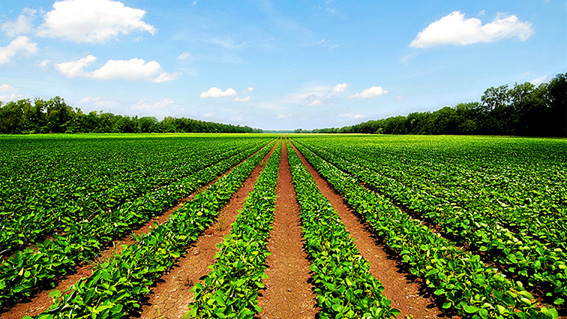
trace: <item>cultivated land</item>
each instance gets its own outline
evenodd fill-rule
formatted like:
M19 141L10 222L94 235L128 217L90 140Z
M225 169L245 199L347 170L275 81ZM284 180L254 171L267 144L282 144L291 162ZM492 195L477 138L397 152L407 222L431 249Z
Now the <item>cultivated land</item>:
M92 135L0 136L0 318L116 317L167 318L195 317L202 318L405 318L554 318L567 315L567 139L443 136L319 135L215 134Z

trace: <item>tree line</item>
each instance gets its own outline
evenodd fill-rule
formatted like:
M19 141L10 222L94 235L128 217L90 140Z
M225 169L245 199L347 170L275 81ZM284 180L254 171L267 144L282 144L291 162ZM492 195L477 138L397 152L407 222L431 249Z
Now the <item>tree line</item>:
M65 133L203 133L257 133L263 131L245 126L215 123L185 118L166 117L160 121L153 117L132 117L93 111L87 114L83 113L79 108L74 108L66 104L62 98L56 97L49 100L36 99L33 101L26 99L0 104L0 134Z
M529 82L521 84L515 84L511 89L506 85L488 88L482 96L480 102L462 103L452 107L446 107L433 112L417 112L404 116L397 116L384 119L367 121L356 125L339 128L327 128L308 131L299 129L294 132L333 133L414 134L463 134L488 135L554 136L563 137L567 136L567 73L558 75L549 82L537 86Z

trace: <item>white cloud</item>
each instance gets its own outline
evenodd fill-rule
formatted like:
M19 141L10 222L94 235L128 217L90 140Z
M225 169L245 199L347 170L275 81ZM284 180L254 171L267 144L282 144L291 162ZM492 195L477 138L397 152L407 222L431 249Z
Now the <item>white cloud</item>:
M210 112L208 112L202 115L205 117L210 117L214 116L214 113Z
M248 87L246 90L246 91L251 92L255 90L255 88L251 86L252 87Z
M251 96L246 96L248 97L242 97L244 98L238 97L237 97L233 100L236 102L242 102L240 103L250 102L251 100Z
M153 82L158 83L167 82L175 80L180 76L181 76L181 72L169 73L163 72L153 80Z
M191 53L187 52L183 52L183 53L179 55L177 59L182 60L187 59L192 57Z
M85 68L95 62L97 57L90 55L82 59L56 64L55 67L59 72L70 78L79 77L86 77L104 80L119 78L126 79L134 81L140 79L148 81L152 81L157 83L174 80L181 74L179 73L167 73L163 71L159 63L155 61L150 61L146 63L143 59L134 58L129 60L109 60L100 68L91 72L84 71Z
M88 66L98 59L92 55L88 55L87 57L80 59L76 61L71 61L60 63L55 65L56 70L65 75L66 77L71 78L82 76L90 76L83 69Z
M516 37L523 41L529 38L534 33L530 23L521 21L514 15L505 15L499 14L492 22L482 25L481 19L475 18L465 19L463 14L458 11L454 11L441 19L432 23L419 33L411 43L409 47L424 48L442 45L464 45L485 42L491 42L503 39Z
M388 92L388 91L383 89L381 86L373 86L353 95L348 96L350 99L355 98L359 98L366 99L375 97L389 93Z
M213 87L208 90L204 91L200 94L200 98L212 98L225 97L236 96L237 92L232 88L228 88L227 90L223 91L217 87Z
M41 67L46 67L49 63L50 61L47 59L45 59L41 61L38 65Z
M0 65L4 64L9 63L14 56L19 55L29 55L37 53L37 44L30 41L30 39L26 36L19 36L13 40L8 46L4 47L0 47Z
M5 35L10 37L14 37L18 35L25 34L29 33L33 31L33 25L31 21L35 12L34 10L27 10L27 15L25 14L20 15L15 21L8 21L2 24L2 30L5 34Z
M343 84L338 84L333 88L333 92L336 93L341 93L345 91L348 87L348 84L346 83L341 83Z
M364 118L364 115L356 113L341 113L337 115L340 117L344 117L348 118L359 119Z
M544 75L537 78L533 79L530 81L529 82L535 85L537 85L536 86L548 81L549 80L547 75Z
M173 105L175 105L175 103L172 99L166 98L162 100L154 103L149 103L142 101L141 101L137 103L132 106L133 109L144 110L152 110L161 109L169 107Z
M281 113L277 115L277 119L282 120L286 120L291 118L294 116L290 113L288 113L286 114Z
M53 10L47 13L44 17L44 22L39 28L38 35L46 37L58 38L62 38L69 41L94 43L116 38L121 34L125 35L135 31L146 31L153 35L157 31L154 27L142 21L146 11L125 6L123 3L109 0L64 0L53 3Z

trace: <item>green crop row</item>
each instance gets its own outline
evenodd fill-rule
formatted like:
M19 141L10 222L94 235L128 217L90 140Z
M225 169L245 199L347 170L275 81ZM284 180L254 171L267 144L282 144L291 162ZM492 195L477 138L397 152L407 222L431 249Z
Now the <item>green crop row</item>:
M319 318L390 318L398 315L399 311L390 307L391 301L381 294L385 287L369 272L370 267L368 262L361 256L348 232L330 203L320 191L315 182L290 145L288 154L294 186L300 208L300 215L305 241L306 250L313 260L310 268L314 274L314 280L317 303L321 310Z
M507 271L517 274L531 286L537 286L544 289L546 296L553 298L552 302L556 305L562 305L567 297L567 253L560 248L550 249L547 245L522 234L516 234L479 212L472 210L467 210L419 190L408 187L403 184L391 179L385 178L369 168L372 164L358 158L348 157L348 160L334 155L329 152L317 150L320 155L366 184L382 192L396 201L423 215L442 228L444 232L452 235L461 241L467 243L473 248L484 252L493 260L505 267Z
M74 285L70 294L54 293L54 297L58 298L49 310L38 316L38 318L84 318L90 316L105 318L122 318L132 311L139 310L141 300L149 291L149 287L181 256L185 254L187 248L215 219L222 208L229 200L232 195L244 182L265 155L270 151L266 147L233 169L191 200L174 212L168 221L151 230L147 235L137 236L138 243L126 247L121 254L100 265L91 277L80 281Z
M256 150L250 149L197 172L180 181L158 189L122 206L118 209L108 213L98 215L88 222L71 225L67 233L61 236L56 235L37 245L37 252L29 248L22 252L18 251L11 257L2 261L0 265L0 306L12 304L21 297L30 296L35 288L54 284L52 279L72 273L77 265L95 257L103 246L113 240L128 233L134 225L138 225L148 220L152 217L175 205L179 199L185 197L193 192L244 159Z
M197 283L194 289L195 295L195 301L189 305L190 310L185 317L202 318L251 318L261 310L257 303L258 289L265 287L261 280L266 278L265 269L265 260L270 253L267 248L267 242L274 217L276 194L276 187L281 156L281 143L268 161L248 197L232 228L230 233L219 247L219 251L215 256L216 262L208 268L213 270L203 278L204 284Z
M457 311L461 317L478 319L495 318L557 318L559 313L553 308L537 308L532 295L525 290L521 282L513 282L480 261L480 257L457 248L444 238L434 233L426 226L411 218L386 198L361 186L357 180L326 161L308 149L298 144L300 150L314 167L328 180L339 193L343 194L348 204L361 214L376 233L389 247L399 254L404 264L408 266L411 273L422 278L427 286L440 298L444 299L443 308Z

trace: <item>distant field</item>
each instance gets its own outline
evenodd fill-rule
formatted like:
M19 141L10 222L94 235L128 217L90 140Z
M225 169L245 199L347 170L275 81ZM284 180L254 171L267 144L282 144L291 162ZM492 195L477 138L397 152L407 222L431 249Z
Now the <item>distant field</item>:
M79 134L59 135L0 136L0 317L15 318L31 315L41 318L78 317L98 313L100 317L153 316L233 317L277 316L278 296L288 294L287 307L325 318L371 318L444 315L466 318L553 318L567 314L567 139L458 136L218 134ZM270 281L267 277L279 278L279 264L292 253L299 262L288 262L294 271L305 272L293 290L285 280ZM279 224L287 220L302 242L279 251ZM197 261L205 266L189 276ZM302 287L313 296L295 293ZM231 206L235 217L224 216Z

